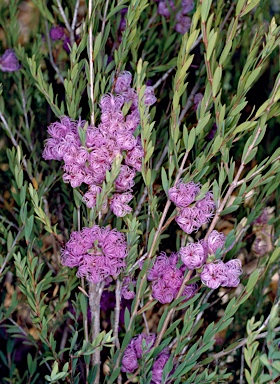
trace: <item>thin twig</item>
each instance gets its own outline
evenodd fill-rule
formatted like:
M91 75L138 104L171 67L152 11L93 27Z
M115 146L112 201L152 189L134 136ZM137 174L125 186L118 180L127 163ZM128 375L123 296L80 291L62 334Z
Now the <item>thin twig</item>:
M199 79L193 88L188 98L185 106L182 111L178 120L178 124L180 125L188 110L189 110L193 103L193 99L199 88L200 84L200 80Z
M104 32L106 21L107 14L109 2L109 0L106 0L105 6L104 13L102 20L102 22L101 33L103 34Z
M243 384L243 380L244 368L244 346L242 347L241 356L241 362L240 373L240 377L239 384Z
M65 13L62 7L60 0L56 0L59 11L62 17L66 27L69 33L71 33L71 27L69 23Z
M4 216L0 215L0 219L2 220L11 226L17 229L18 231L19 229L19 227L10 221L6 218Z
M163 82L166 80L169 75L175 68L175 66L172 67L157 81L151 88L154 90Z
M122 283L119 278L118 280L117 278L115 294L116 302L115 311L114 328L114 332L113 334L115 338L114 341L115 344L117 349L120 349L120 344L118 336L119 330L120 309L121 297L121 291Z
M71 45L73 45L75 41L75 30L77 19L79 4L80 4L80 0L77 0L75 5L73 17L71 27L70 37Z

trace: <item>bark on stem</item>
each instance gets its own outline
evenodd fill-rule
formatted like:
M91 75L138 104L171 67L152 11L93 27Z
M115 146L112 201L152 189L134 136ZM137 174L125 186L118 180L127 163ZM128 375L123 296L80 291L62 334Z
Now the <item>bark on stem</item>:
M89 283L89 303L91 315L91 341L93 342L100 332L100 301L102 293L104 287L104 283L102 282L97 284ZM100 348L96 348L92 356L92 364L97 366L97 372L93 384L100 384Z

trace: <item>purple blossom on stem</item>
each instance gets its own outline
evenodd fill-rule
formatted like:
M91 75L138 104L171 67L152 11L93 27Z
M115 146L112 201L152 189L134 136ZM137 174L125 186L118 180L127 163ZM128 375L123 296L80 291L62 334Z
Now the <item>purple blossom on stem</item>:
M121 370L124 372L128 372L131 373L135 371L138 367L139 366L138 361L137 359L141 359L143 354L143 349L142 345L144 339L146 343L146 346L145 351L149 352L154 344L156 336L155 334L145 335L147 334L139 334L132 339L129 344L125 349L122 361L122 366Z
M206 242L207 244L207 248L208 254L215 254L218 248L223 248L225 244L225 239L226 239L224 234L219 232L216 230L215 230L211 232Z
M160 0L158 6L158 14L164 16L166 18L170 17L170 10L174 11L175 10L175 6L173 1L171 0Z
M196 95L195 93L194 100L194 109L197 110L198 106L201 102L203 98L204 95L201 93L197 93Z
M179 250L179 254L183 263L184 263L189 270L193 270L196 269L201 268L204 263L205 263L207 256L203 247L201 243L197 242L199 243L189 243L184 247L183 247Z
M182 296L185 296L185 301L189 300L191 298L195 295L195 293L197 290L197 285L195 284L188 284L190 285L186 285L182 294Z
M115 187L117 192L121 192L130 191L134 185L134 179L136 172L134 169L132 169L126 165L122 165L120 169L120 172L118 176L115 181Z
M0 58L0 70L3 72L14 72L20 69L20 67L21 67L14 51L15 50L9 49L4 52L4 53Z
M206 264L203 266L203 270L201 274L201 280L203 284L212 289L216 289L220 286L227 287L237 287L240 281L239 277L242 273L241 260L235 259L224 264L221 260L218 260L213 263Z
M129 193L123 193L121 194L114 194L110 202L110 208L116 216L121 217L123 217L132 212L132 208L128 206L128 204L127 203L133 199L133 195Z
M182 9L181 11L183 15L184 15L192 11L194 7L194 1L192 0L182 0L181 5Z
M131 289L136 286L136 281L132 281L131 277L125 277L123 281L122 287L121 290L121 297L127 300L131 300L134 299L135 295L135 292L132 290Z
M212 289L215 289L219 287L224 280L225 275L226 271L224 263L220 260L213 263L211 263L204 265L203 270L200 277L203 284Z
M175 30L180 33L183 34L184 34L190 29L192 20L191 19L190 17L184 15L182 11L179 11L176 15L175 20L176 18Z
M117 277L125 265L124 259L127 257L127 245L124 234L120 233L115 229L111 230L94 225L91 229L86 227L80 231L76 231L71 234L69 239L61 253L61 263L66 266L73 267L78 267L77 277L85 277L88 281L96 283L100 282L111 276Z
M122 366L121 370L124 372L127 372L132 373L139 367L138 362L135 350L134 350L133 346L128 346L125 351L122 360Z
M144 95L144 99L145 105L150 106L154 104L157 100L156 96L155 98L153 87L149 86L146 86L145 92Z
M64 28L60 26L56 26L58 27L52 27L50 30L49 35L50 33L50 38L54 41L61 40L64 36Z
M169 198L177 207L181 208L185 208L189 206L190 204L194 202L196 196L200 191L200 184L196 184L193 182L188 183L184 183L181 179L174 187L170 188L168 192Z
M161 384L162 380L162 376L164 368L166 364L170 357L170 354L167 349L164 349L158 356L155 361L153 365L152 372L152 383L155 384Z
M123 92L127 91L130 86L132 80L132 76L130 72L126 71L122 71L117 78L115 86L115 92L118 93L123 93Z

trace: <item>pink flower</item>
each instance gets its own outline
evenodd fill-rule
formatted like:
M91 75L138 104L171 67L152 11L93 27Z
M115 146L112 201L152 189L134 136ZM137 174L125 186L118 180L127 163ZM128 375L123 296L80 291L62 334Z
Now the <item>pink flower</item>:
M144 339L146 345L145 352L149 352L154 344L156 337L157 336L153 333L149 335L145 334L142 333L135 337L131 340L131 345L133 346L136 353L137 358L139 359L142 357L143 353L143 346L142 348L143 341Z
M182 5L182 9L181 11L183 15L184 15L192 11L194 7L194 1L192 0L182 0L181 7Z
M123 193L121 194L114 194L111 200L110 204L110 208L116 216L121 217L123 217L132 212L132 208L127 205L128 202L133 199L133 195L129 193Z
M223 262L219 260L213 263L206 264L203 266L203 270L201 274L201 280L203 284L212 289L215 289L219 287L222 283L224 281L226 270L225 266Z
M190 17L184 15L183 12L181 12L179 11L176 16L176 20L175 29L176 31L182 34L184 34L190 29L192 20L191 19Z
M156 259L153 266L148 272L147 279L150 281L152 281L162 277L163 274L169 266L170 264L169 259L166 254L167 253L162 252Z
M83 200L88 208L93 208L96 204L96 199L97 195L101 192L102 188L99 186L93 184L93 185L90 186L88 192L85 193L83 197Z
M125 192L131 190L134 185L134 179L136 172L134 169L132 169L126 165L122 165L120 169L120 172L118 176L115 181L115 187L117 192Z
M132 346L128 346L125 351L122 360L122 369L121 367L122 372L126 372L133 373L138 367L138 363L135 351L133 347Z
M76 266L78 267L77 277L84 277L89 281L96 283L106 280L110 276L116 277L121 271L125 264L124 260L127 255L127 245L124 234L120 233L116 229L111 230L94 225L91 229L86 227L79 231L73 232L61 253L61 264L71 267Z
M188 286L187 284L182 294L182 296L185 296L185 301L187 301L194 296L197 289L197 285L195 284L189 284Z
M144 95L145 105L151 106L152 105L157 101L157 98L155 97L153 87L149 86L146 86L145 92Z
M166 287L178 290L180 287L182 283L183 275L182 271L174 266L168 266L168 268L167 269L163 271L162 277L162 281L165 283Z
M221 285L227 287L236 287L239 285L240 281L239 277L242 273L242 265L240 260L238 259L234 259L225 263L226 271L225 278Z
M12 49L9 49L4 52L4 53L0 58L0 70L3 72L14 72L20 69L20 65L15 53Z
M189 234L199 229L200 227L200 223L198 219L197 221L197 215L195 209L195 208L190 209L186 209L180 210L178 216L174 218L177 223L185 233Z
M211 254L215 254L218 248L223 248L225 244L225 236L224 234L219 232L216 230L215 230L211 232L207 240L208 253Z
M130 86L132 80L132 76L130 72L126 71L124 71L120 73L120 74L117 78L115 86L115 92L117 93L121 93L127 91Z
M233 259L235 260L231 260L224 264L221 260L216 261L216 262L204 265L203 270L201 274L201 279L202 283L210 288L215 289L219 287L220 285L224 287L237 287L240 281L239 276L242 274L241 261L237 259Z
M54 41L61 40L64 36L64 28L60 27L62 26L56 26L58 27L53 27L50 29L50 33L49 33L52 40Z
M152 283L152 294L153 298L157 300L161 303L164 304L169 303L176 297L178 290L178 288L166 286L168 285L162 280L158 279Z
M102 113L107 112L111 112L120 110L122 107L124 102L124 98L120 95L115 96L111 94L106 94L102 96L100 101L100 105L102 112Z
M170 10L174 11L175 10L175 6L173 1L171 0L160 0L158 6L158 14L164 16L165 18L169 18L170 16Z
M152 383L155 384L161 384L162 382L162 377L164 368L166 364L170 357L170 353L166 350L168 349L164 349L158 356L155 361L153 365L152 372Z
M201 268L204 263L205 263L207 255L206 256L205 251L202 245L203 244L197 243L189 243L184 247L183 247L179 250L179 254L183 263L184 263L189 270L193 270L199 268Z
M136 285L136 281L132 281L131 277L125 277L123 281L123 284L121 290L121 297L122 297L127 300L132 300L135 296L135 292L132 290L135 285Z
M155 341L156 335L154 334L147 335L142 333L134 337L130 342L126 348L124 352L124 355L122 361L122 366L121 370L124 372L129 372L131 373L135 371L138 367L138 360L136 359L141 359L143 354L143 340L145 340L145 342L146 346L145 351L150 351Z
M127 151L127 152L125 160L125 164L130 166L140 172L142 167L142 160L144 156L144 151L141 143L138 143L131 151Z
M185 184L181 179L174 187L170 188L168 192L169 198L177 207L181 208L185 208L189 206L192 202L194 202L196 196L200 191L200 184L196 184L192 182Z

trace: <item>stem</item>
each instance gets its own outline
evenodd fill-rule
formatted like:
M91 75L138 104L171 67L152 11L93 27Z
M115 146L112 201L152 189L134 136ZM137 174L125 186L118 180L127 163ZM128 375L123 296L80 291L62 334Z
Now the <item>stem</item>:
M104 13L102 21L102 26L101 31L103 35L105 27L105 26L107 14L108 8L109 0L106 0L105 6Z
M71 26L71 30L70 37L71 45L73 45L75 41L75 38L74 33L76 25L77 19L78 10L80 2L80 0L77 0L75 6L73 17L73 18Z
M89 282L89 303L91 315L91 328L92 330L91 337L92 343L96 339L100 332L100 302L101 296L104 286L104 282L96 284ZM92 364L97 366L97 372L93 384L100 384L100 349L101 348L97 347L94 352L92 356Z
M117 349L120 349L120 344L118 336L119 323L120 313L121 294L121 292L122 282L118 279L117 278L115 295L116 301L115 311L114 328L114 332L113 334L115 338L114 342L116 346Z
M91 123L93 126L95 121L94 110L94 80L93 59L93 39L92 18L93 10L92 8L93 0L89 0L88 8L89 18L89 42L88 40L89 46L88 45L89 53L89 66L90 78L90 82L89 87L90 85L90 91L91 113L90 115Z

